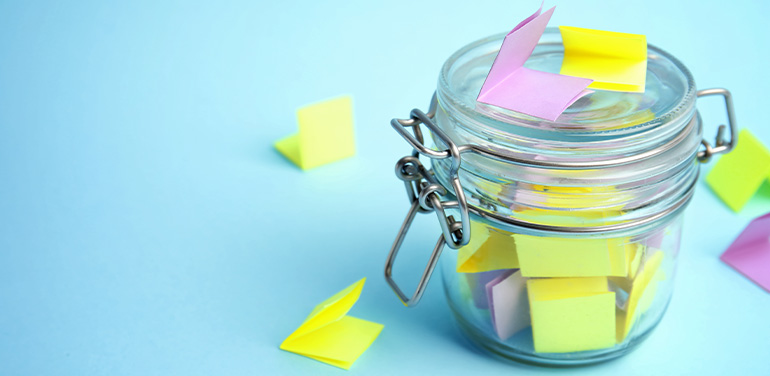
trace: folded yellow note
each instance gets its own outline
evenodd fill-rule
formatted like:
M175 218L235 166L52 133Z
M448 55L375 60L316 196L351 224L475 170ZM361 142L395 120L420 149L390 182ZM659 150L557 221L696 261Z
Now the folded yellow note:
M524 209L519 208L516 212L516 218L529 222L549 225L562 226L587 227L607 225L619 223L623 212L619 210L593 209L584 210L580 209L570 209L566 210L560 209L530 209L532 208Z
M557 187L537 185L532 185L533 189L541 191L544 198L544 203L549 207L561 209L593 209L592 211L588 212L581 210L580 214L585 214L593 216L605 217L617 211L623 207L628 195L611 186L587 187ZM571 175L577 178L581 175L569 170L560 170L559 174L566 177ZM603 210L609 212L604 214ZM613 199L615 202L608 201Z
M628 243L628 238L592 239L574 238L540 237L520 234L514 235L519 266L524 277L582 277L605 276L628 276L629 256L626 247Z
M639 312L640 315L645 313L652 305L654 301L656 296L659 283L665 280L666 276L661 265L654 274L652 281L648 285L638 302L636 311Z
M533 279L527 281L528 294L532 324L534 347L536 352L560 353L590 350L612 347L615 343L615 293L608 291L607 277L592 277L590 278L567 278Z
M551 225L572 226L589 226L604 225L616 223L623 213L622 208L633 198L612 186L582 187L562 187L531 184L527 188L535 191L525 197L529 205L524 205L520 202L512 207L518 218L527 221ZM558 170L559 175L577 178L581 175L569 170Z
M646 246L635 243L628 243L625 248L626 252L626 259L628 263L628 272L626 276L610 276L608 280L625 291L630 292L632 287L633 281L640 269L640 266L643 259L648 248Z
M560 74L593 79L595 81L587 87L595 89L631 92L644 92L647 66L647 44L645 35L621 33L565 26L560 26L564 49L564 57Z
M346 315L358 299L365 282L365 277L318 305L314 309L297 330L290 335L279 347L284 350L306 356L316 360L342 368L349 369L355 361L375 340L383 328L383 325L371 322Z
M622 121L618 125L610 127L604 128L602 130L607 130L624 129L633 127L637 125L642 124L654 120L656 117L655 113L648 109L644 109L646 110L636 112L627 116L621 117Z
M770 179L770 152L748 129L744 129L739 133L737 145L733 151L721 157L706 177L706 181L711 188L733 211L738 212L750 199L757 191L766 179Z
M629 261L628 272L628 278L634 279L639 269L640 264L643 256L647 250L647 246L636 243L630 243L626 245L627 259Z
M625 307L618 309L618 314L616 330L617 341L622 342L628 334L639 315L651 305L655 292L655 286L649 286L655 279L656 273L663 259L663 251L657 251L645 261L640 272L636 276L636 277L631 283L628 299L625 304ZM636 311L641 304L643 310ZM640 301L644 295L645 299Z
M475 273L494 270L519 268L519 264L513 238L510 235L512 234L497 229L493 229L481 223L475 221L471 221L471 239L469 243L458 250L457 272L464 273Z
M355 151L353 128L352 97L344 96L303 107L297 111L297 117L299 128L299 132L278 141L274 145L277 150L302 169L306 170L349 157L354 155Z

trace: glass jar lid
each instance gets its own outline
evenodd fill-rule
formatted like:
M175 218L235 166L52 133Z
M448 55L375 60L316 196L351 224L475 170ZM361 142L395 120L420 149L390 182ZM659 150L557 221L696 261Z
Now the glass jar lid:
M438 99L442 107L451 107L452 112L465 117L461 122L469 125L472 131L497 138L496 143L504 145L508 142L519 145L523 139L536 140L547 144L553 141L561 144L592 142L594 152L600 151L609 143L611 149L619 140L627 147L633 148L637 143L646 143L652 135L656 139L670 137L686 125L693 115L695 99L695 84L692 76L685 66L672 56L659 48L649 45L645 93L639 93L604 91L599 90L578 100L553 122L476 101L476 97L497 54L505 34L499 34L478 41L461 49L451 56L443 66L439 81ZM558 73L562 62L564 49L558 29L548 28L525 66L530 69Z

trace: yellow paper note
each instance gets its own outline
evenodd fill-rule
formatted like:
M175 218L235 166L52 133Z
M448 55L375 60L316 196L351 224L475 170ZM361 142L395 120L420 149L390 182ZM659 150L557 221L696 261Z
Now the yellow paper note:
M509 233L499 230L490 228L483 224L475 221L471 221L471 239L468 245L464 246L458 250L457 272L464 273L475 273L494 270L519 268L519 264L513 239Z
M580 211L583 212L587 209L592 209L587 214L594 216L604 217L620 210L624 205L624 201L628 200L628 195L610 186L584 187L557 187L537 185L532 185L533 189L541 191L544 197L544 202L547 206L560 209L584 209ZM580 175L568 170L558 171L565 176L574 175L577 179Z
M743 129L739 134L736 148L720 158L707 176L706 181L711 188L723 202L735 212L740 211L770 175L770 152L748 129Z
M609 130L624 129L633 127L640 124L646 123L655 119L656 117L655 113L648 109L637 112L631 115L622 118L622 123L618 125L610 127L605 128L602 130Z
M647 66L647 44L645 35L621 33L565 26L560 26L564 49L564 57L560 74L591 79L595 81L587 88L605 90L631 92L644 92Z
M616 332L617 341L622 342L629 333L637 318L637 308L640 304L640 299L646 295L645 292L653 281L657 280L655 277L664 255L662 251L657 251L648 259L644 263L641 270L633 281L624 309L618 309L618 314ZM644 302L646 306L645 310L648 308L652 301ZM649 292L654 296L654 290Z
M632 198L611 186L577 187L569 187L547 186L536 184L530 184L526 189L536 191L527 197L528 205L516 205L511 208L519 219L536 223L566 226L594 226L618 223L618 218L622 216L622 209ZM559 176L579 178L581 174L568 170L559 170Z
M620 238L600 239L541 237L519 234L514 235L519 264L523 277L583 277L606 276L626 276L628 272L628 255L626 250L627 238Z
M628 271L628 278L634 279L638 271L642 258L646 251L647 247L643 245L636 243L630 243L626 245L627 258L629 262Z
M303 107L297 111L297 117L299 132L280 140L275 143L276 149L304 171L313 168L355 155L355 149L353 127L352 98L348 95Z
M612 347L615 343L615 293L608 291L607 277L591 277L589 278L568 278L532 279L527 281L528 294L532 324L534 347L536 352L560 353L590 350Z
M610 277L609 280L627 292L631 290L632 283L640 268L641 262L646 252L647 246L636 243L627 243L625 246L626 256L626 260L628 263L628 273L625 277L615 276Z
M641 314L643 314L651 307L657 293L658 284L665 280L665 274L662 267L658 267L658 270L656 271L654 276L639 300L637 307L637 311Z
M284 350L306 356L316 360L342 368L349 369L355 361L375 340L383 328L383 325L371 322L346 315L358 299L365 282L365 277L318 305L314 309L297 330L290 335L279 347Z

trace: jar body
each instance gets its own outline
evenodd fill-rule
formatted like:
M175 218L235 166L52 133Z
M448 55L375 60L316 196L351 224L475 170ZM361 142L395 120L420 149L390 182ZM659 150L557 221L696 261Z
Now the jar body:
M497 52L502 35L475 42L454 54L443 67L437 92L438 106L434 121L445 137L458 145L471 145L474 152L465 154L456 176L449 159L431 159L431 170L437 181L451 193L453 178L459 179L470 210L470 243L457 249L445 249L441 260L444 289L451 309L464 332L485 349L511 359L547 365L579 365L619 357L641 342L661 320L671 296L684 211L692 195L698 176L697 150L702 140L700 119L695 108L695 84L689 72L673 57L650 45L645 94L600 92L575 103L556 122L547 122L475 102L475 97ZM526 66L557 73L564 52L558 32L547 30ZM448 149L441 137L431 134L435 150Z

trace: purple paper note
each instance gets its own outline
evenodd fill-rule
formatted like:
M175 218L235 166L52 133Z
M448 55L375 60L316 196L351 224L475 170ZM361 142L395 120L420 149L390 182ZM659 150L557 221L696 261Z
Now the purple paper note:
M723 254L720 258L721 260L769 292L770 292L770 212L753 220Z
M486 286L487 296L489 300L489 307L493 326L498 336L502 340L506 340L521 330L531 325L528 300L526 288L526 280L518 269L510 270L491 281Z
M541 14L542 5L539 10L516 26L506 37L477 98L477 101L523 113L548 120L555 121L564 110L583 96L592 92L585 89L593 80L532 70L522 67L535 48L553 13L555 7Z
M471 291L471 293L475 306L480 309L488 309L488 300L486 286L488 283L509 270L504 269L502 270L495 270L476 273L466 273L466 278Z

